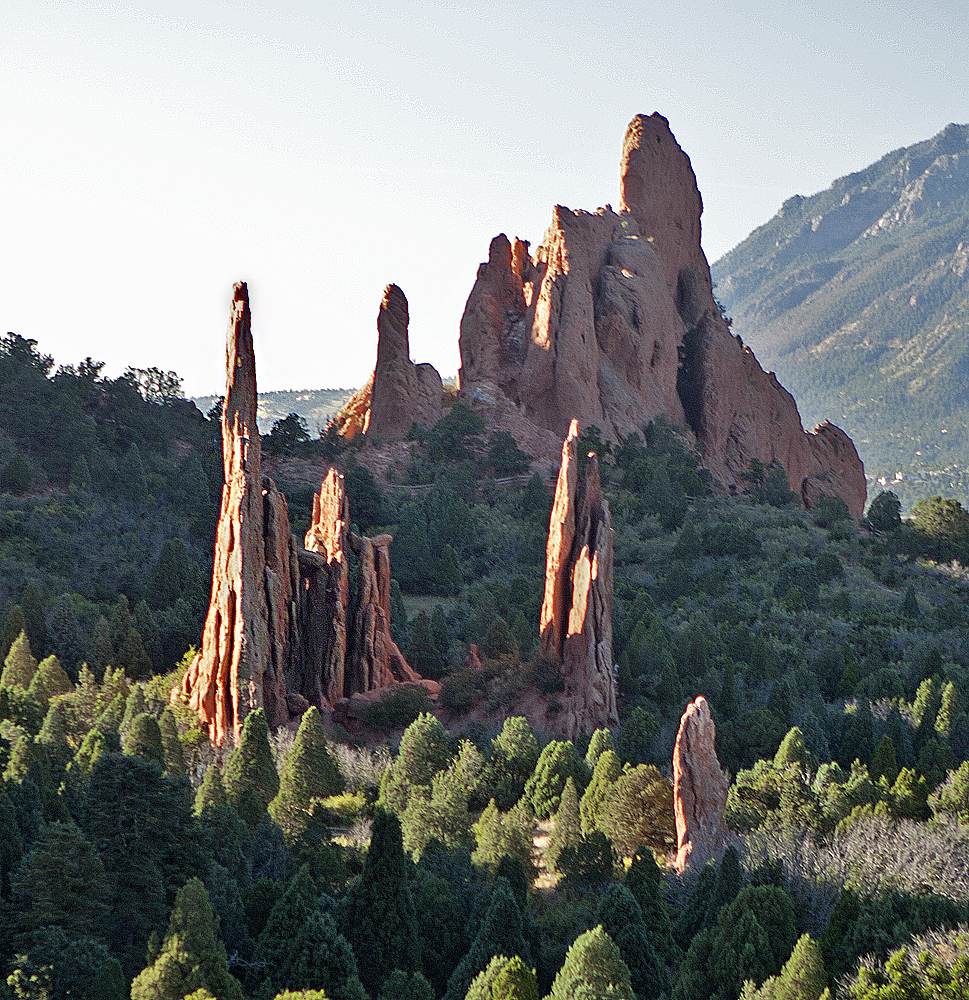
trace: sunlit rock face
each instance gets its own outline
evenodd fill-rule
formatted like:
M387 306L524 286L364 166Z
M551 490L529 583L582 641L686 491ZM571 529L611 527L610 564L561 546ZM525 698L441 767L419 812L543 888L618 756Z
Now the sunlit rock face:
M561 719L562 730L568 738L618 724L616 685L612 659L613 539L609 506L602 494L596 455L589 453L583 471L578 468L578 424L574 420L562 449L562 458L549 526L545 591L540 623L542 654L558 664L564 680Z
M460 329L461 397L490 421L512 431L522 448L534 455L554 454L547 431L562 441L573 418L583 428L596 424L611 441L638 430L659 415L690 429L715 480L727 491L741 489L751 460L784 466L790 486L809 507L824 493L843 498L855 518L862 514L866 493L863 467L849 438L829 423L805 434L793 398L730 331L713 294L709 268L700 244L702 203L690 161L676 141L665 118L658 114L635 117L626 132L621 159L619 211L606 207L592 213L555 206L550 226L533 256L525 242L495 237L467 302Z
M728 791L727 782L716 755L715 742L716 729L706 699L701 695L684 710L675 742L673 758L674 784L674 811L677 840L676 868L681 874L689 865L701 866L712 858L719 858L727 841L724 820Z

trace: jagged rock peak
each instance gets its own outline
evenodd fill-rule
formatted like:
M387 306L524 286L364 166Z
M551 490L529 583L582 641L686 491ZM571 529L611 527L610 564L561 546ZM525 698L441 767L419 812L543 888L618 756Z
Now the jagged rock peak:
M410 360L409 337L409 313L407 299L399 287L392 284L385 288L377 319L378 338L377 357L371 388L369 417L366 421L366 433L386 440L404 438L414 423L426 427L432 426L443 414L443 384L439 374L431 364L415 364Z
M573 420L562 450L562 458L550 522L547 550L546 581L540 624L542 653L558 664L565 682L561 726L568 739L618 722L612 654L613 556L614 533L608 504L602 493L596 454L588 453L584 470L579 469L577 421Z
M292 600L296 584L295 551L290 533L286 501L271 481L262 477L260 442L256 419L256 376L247 285L238 282L234 288L227 338L226 364L227 384L222 420L224 483L214 551L211 597L200 650L183 679L182 690L216 744L235 741L249 712L264 707L271 725L287 721L285 672L289 662L293 637Z
M726 829L723 821L727 802L728 786L716 754L715 743L716 730L706 698L699 696L687 707L682 716L673 752L674 789L674 809L677 838L676 868L681 873L689 866L701 866L712 858L718 858L726 845Z

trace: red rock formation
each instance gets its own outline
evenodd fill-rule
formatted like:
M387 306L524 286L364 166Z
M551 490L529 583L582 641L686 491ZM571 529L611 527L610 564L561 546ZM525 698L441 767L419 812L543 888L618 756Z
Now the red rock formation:
M392 284L385 289L377 320L378 335L377 360L372 381L369 417L366 428L368 435L376 435L385 440L401 439L406 436L413 423L426 427L432 426L443 414L443 386L439 373L429 364L415 364L410 360L408 327L409 323L408 303L402 289Z
M751 459L784 465L790 484L810 506L823 492L843 497L855 518L862 514L866 493L863 467L848 437L829 425L805 434L793 399L730 332L714 299L709 269L700 244L701 200L689 159L677 144L664 117L636 117L625 134L621 170L621 204L619 214L606 207L593 214L555 207L551 225L532 259L525 243L497 236L479 273L462 318L460 387L463 398L485 415L503 413L503 421L527 451L528 426L550 430L561 438L574 417L582 427L597 425L610 440L641 429L658 415L691 429L714 478L726 489L742 489ZM517 413L517 422L508 418L509 407Z
M349 510L342 475L332 466L322 482L319 494L314 497L312 522L304 538L304 549L321 557L320 561L303 558L304 595L302 621L306 640L304 695L319 707L333 704L345 695L345 666L347 650L347 611L349 596Z
M677 847L676 868L681 874L689 864L701 865L713 857L718 857L725 845L726 830L723 823L728 791L727 781L720 767L715 748L715 728L706 699L700 695L683 713L675 744L673 758L674 784L673 792Z
M200 650L183 679L182 691L207 727L211 739L217 744L236 739L248 712L263 706L271 725L288 720L285 673L290 660L294 636L293 603L296 582L295 551L289 529L287 504L270 479L262 479L259 431L256 422L256 380L249 305L246 284L236 283L227 340L227 386L222 418L224 485L215 546L211 598Z
M584 471L579 472L577 422L573 420L562 450L562 458L550 522L547 555L545 592L539 627L543 654L558 663L565 681L561 727L568 738L617 724L616 688L612 656L613 532L608 504L602 494L596 455L588 454Z

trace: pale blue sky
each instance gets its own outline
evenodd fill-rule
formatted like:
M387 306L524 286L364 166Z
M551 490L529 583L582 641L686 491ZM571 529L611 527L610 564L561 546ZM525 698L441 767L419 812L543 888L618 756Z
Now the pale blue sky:
M6 0L0 14L0 327L35 339L62 364L93 355L115 376L128 364L176 369L190 394L221 391L224 331L233 280L249 281L262 389L358 385L375 362L377 309L384 284L399 283L410 300L412 356L451 375L458 367L457 336L461 311L491 237L501 231L539 243L555 203L589 209L618 201L618 162L624 129L634 113L662 112L691 158L704 200L703 245L711 262L765 222L791 193L809 194L895 148L930 137L951 121L969 122L969 2L619 4L607 2L373 3L332 10L322 3L169 2L162 4Z

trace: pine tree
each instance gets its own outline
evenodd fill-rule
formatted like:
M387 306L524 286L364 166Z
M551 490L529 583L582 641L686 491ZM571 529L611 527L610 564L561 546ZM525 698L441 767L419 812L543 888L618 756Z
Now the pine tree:
M586 995L592 997L607 997L617 1000L635 1000L628 968L622 958L617 946L600 925L579 936L568 950L564 964L554 979L548 1000L571 1000L580 995L580 991L589 990Z
M810 766L809 754L805 745L802 731L797 727L792 727L782 741L772 763L775 769L782 770L794 765L801 769Z
M618 756L612 749L606 749L598 758L589 784L582 796L580 804L580 812L583 832L587 833L598 827L602 806L611 793L612 787L622 774L622 765Z
M74 461L71 467L69 479L69 493L74 494L85 494L92 491L92 480L89 463L82 453Z
M934 723L935 730L942 737L947 739L951 736L953 722L958 711L958 693L953 681L948 681L942 692L941 704Z
M215 807L227 804L227 799L220 769L215 763L211 763L207 768L194 801L194 811L196 815L200 815L209 806Z
M641 764L623 774L610 786L597 818L598 826L624 856L632 856L641 845L668 852L676 843L672 788L671 783L652 765Z
M634 854L623 883L632 894L639 905L651 942L669 966L677 965L682 955L672 936L670 915L662 896L663 874L656 862L651 850L645 849Z
M928 677L919 685L913 705L912 712L915 725L921 729L928 729L933 726L940 704L940 694L938 686L933 677Z
M570 776L566 781L564 790L561 796L559 808L555 816L555 826L545 852L545 866L547 870L563 872L560 866L564 853L570 848L576 848L582 842L582 825L575 784Z
M827 977L819 948L808 934L804 934L799 939L778 977L774 991L774 1000L817 1000L827 988Z
M386 980L379 1000L435 1000L435 994L431 985L421 972L416 972L409 975L399 970L394 970Z
M91 843L74 823L51 823L35 844L17 881L14 891L21 900L20 923L28 932L44 926L61 927L70 938L99 937L108 907L110 889L101 858Z
M48 710L45 716L43 725L36 741L45 747L52 766L60 771L66 767L73 754L67 738L67 728L65 718L65 710L62 702L55 702Z
M629 890L622 884L614 883L606 890L599 903L596 919L617 945L624 961L629 969L632 987L638 997L656 997L669 990L669 982L663 962L652 943L651 930L647 925L637 901Z
M265 971L265 984L278 986L293 985L277 979L289 959L293 945L303 926L317 909L317 890L309 871L309 864L304 864L290 883L288 887L272 908L264 927L259 935L253 961Z
M5 659L2 674L0 674L0 687L19 688L24 691L28 690L37 669L38 664L32 653L30 643L26 633L23 629L13 642Z
M15 639L19 636L22 631L26 633L26 623L23 612L19 605L15 605L8 610L0 640L0 659L5 660Z
M178 891L160 953L153 963L137 976L131 985L131 1000L181 1000L198 989L204 988L220 1000L242 1000L242 991L238 982L229 972L224 945L216 941L216 921L207 892L200 880L192 878Z
M358 975L357 962L346 938L339 934L332 916L315 909L308 916L291 941L289 949L279 969L269 977L274 987L305 988L322 988L329 1000L367 1000Z
M487 910L469 949L450 977L443 1000L461 1000L466 994L475 977L486 968L493 958L498 955L513 957L518 956L530 963L531 955L524 938L522 915L507 880L497 876L493 884Z
M25 628L31 644L32 649L37 651L38 655L46 654L48 643L45 602L37 584L32 582L25 586L21 596L20 605L22 609L25 621Z
M910 583L906 588L900 608L900 613L903 617L915 620L920 617L920 611L915 591L913 586Z
M492 740L490 760L488 770L488 780L500 810L508 810L522 797L527 780L534 770L539 757L539 745L525 717L518 716L505 719L500 734Z
M125 754L139 756L158 765L160 769L164 769L164 752L161 731L155 718L147 712L142 712L134 717L123 738L123 750Z
M40 663L30 683L29 690L30 695L46 707L51 697L68 693L74 688L56 655L50 655Z
M14 495L21 496L29 492L32 484L32 479L30 468L22 454L18 450L12 456L0 472L0 492L6 492Z
M585 755L585 762L590 772L594 774L594 770L599 759L604 751L615 749L611 733L607 728L600 728L595 730L590 739L589 746Z
M425 795L429 797L433 776L446 767L451 757L449 739L439 720L430 713L423 713L409 725L402 736L396 761L385 771L378 805L399 815L403 814L409 798L419 786L425 789Z
M928 803L935 815L951 816L957 818L960 823L969 825L969 760L962 762L958 769L949 772L946 781L929 796Z
M891 785L897 779L899 771L894 743L889 735L885 734L879 743L872 758L870 774L873 781L877 781L883 775Z
M186 766L180 737L174 715L170 706L166 706L161 715L159 723L162 739L164 763L164 770L174 777L180 777L186 775Z
M338 794L343 788L343 781L338 768L327 748L325 733L319 711L312 705L303 715L295 740L280 775L278 792L269 804L269 813L291 841L297 839L306 828L309 821L311 802Z
M143 687L137 684L132 686L125 702L124 712L119 727L119 734L123 740L130 728L135 717L147 711L147 704Z
M479 973L471 983L464 1000L539 1000L538 987L534 972L530 970L520 956L509 958L503 955L498 955L491 960L485 970Z
M362 962L360 972L364 987L372 995L376 994L389 974L396 969L409 973L420 971L420 944L417 932L417 919L409 882L412 863L403 852L400 823L393 814L380 810L374 820L371 842L360 878L347 893L341 913L341 929Z
M572 778L577 790L584 790L589 780L589 775L584 762L577 754L571 741L564 742L552 740L544 749L540 755L534 771L526 784L525 793L536 816L542 819L548 818L557 812L567 779Z
M533 870L533 823L526 818L526 810L520 803L505 813L500 812L495 799L492 799L472 828L477 843L471 858L475 864L488 866L495 871L505 856L519 857L529 873Z
M251 827L255 827L279 790L279 778L274 764L264 712L261 708L250 713L246 718L238 745L228 757L222 775L228 803L233 806Z

